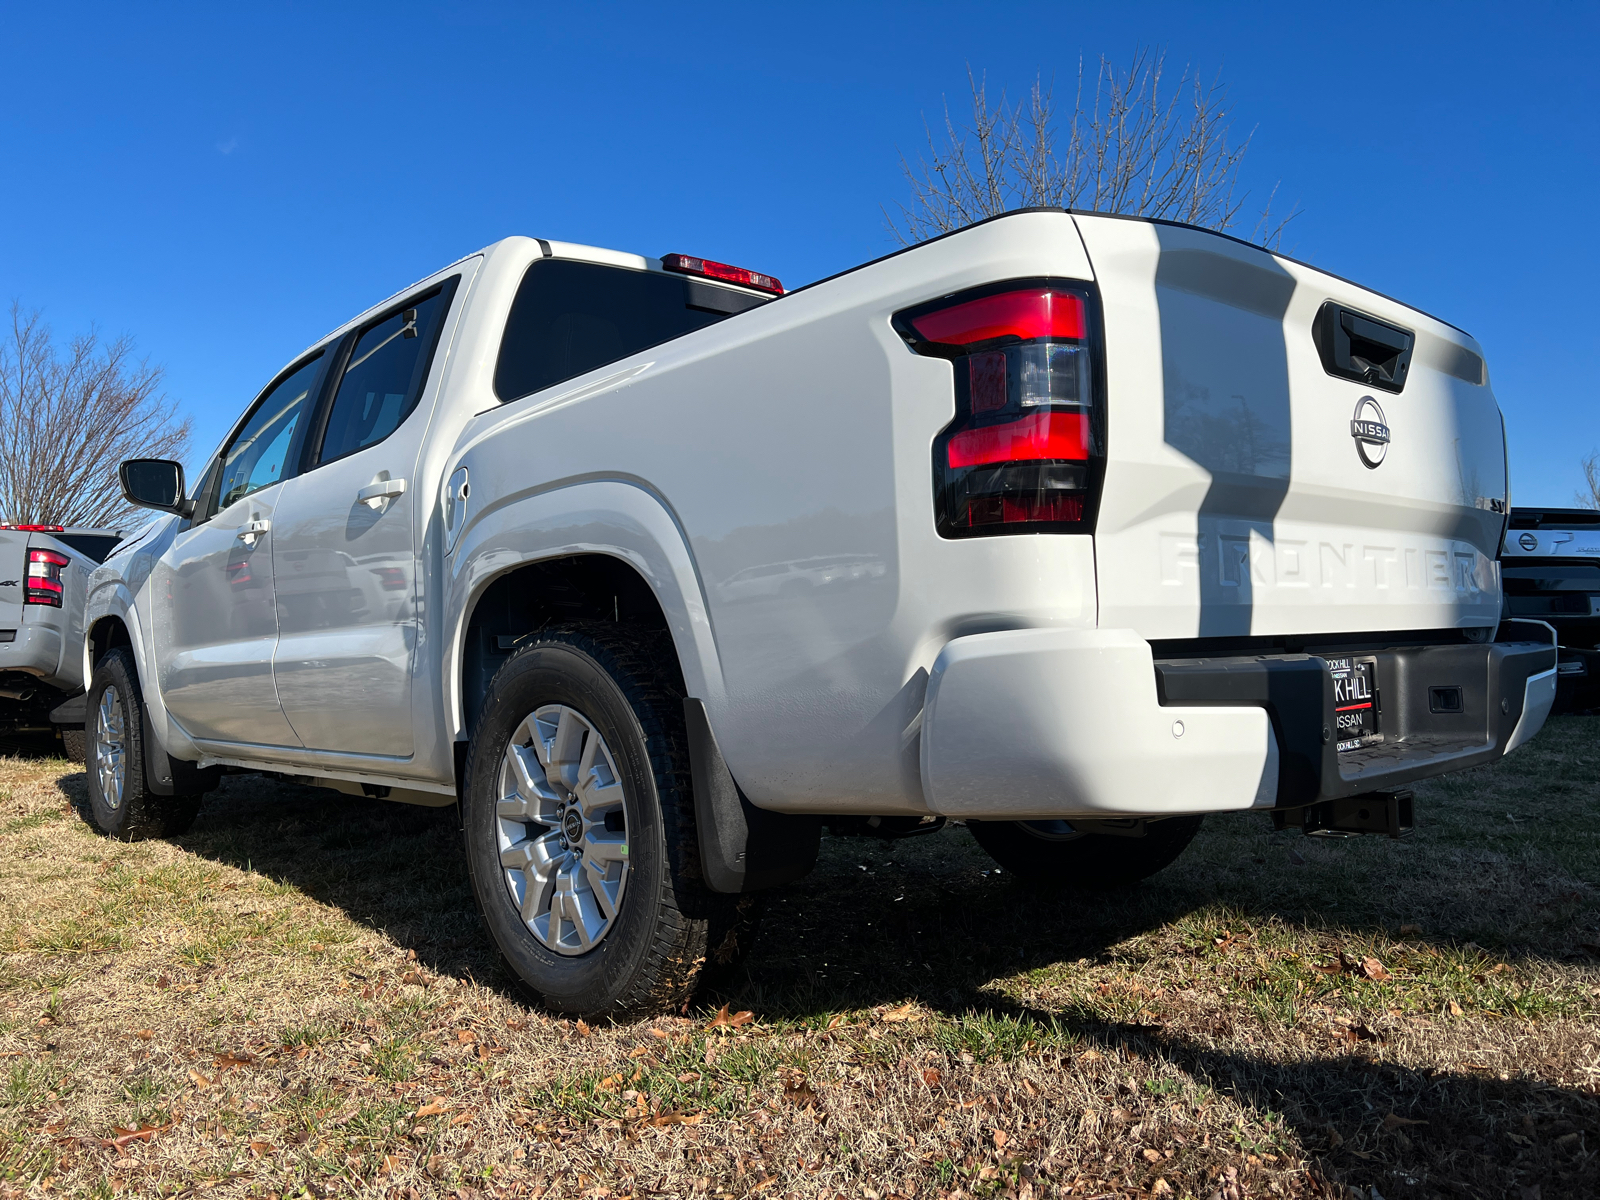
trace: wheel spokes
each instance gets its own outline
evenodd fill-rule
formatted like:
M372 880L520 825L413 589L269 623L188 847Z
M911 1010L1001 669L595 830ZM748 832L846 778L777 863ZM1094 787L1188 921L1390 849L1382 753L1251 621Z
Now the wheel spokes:
M502 762L496 811L500 843L500 860L512 898L524 923L540 941L560 954L577 955L593 949L608 932L619 911L629 869L624 793L606 742L586 716L565 705L547 705L530 715L513 734Z

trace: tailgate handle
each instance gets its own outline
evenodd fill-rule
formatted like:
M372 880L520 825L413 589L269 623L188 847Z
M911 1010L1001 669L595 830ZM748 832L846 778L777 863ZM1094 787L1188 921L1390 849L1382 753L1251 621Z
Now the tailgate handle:
M1331 375L1356 381L1381 390L1399 394L1404 387L1415 340L1411 331L1329 301L1321 306L1314 321L1313 335L1326 372Z

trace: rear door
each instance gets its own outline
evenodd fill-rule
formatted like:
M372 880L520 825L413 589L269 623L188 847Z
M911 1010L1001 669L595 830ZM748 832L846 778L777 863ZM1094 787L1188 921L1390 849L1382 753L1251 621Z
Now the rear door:
M1148 638L1257 636L1493 626L1500 615L1496 554L1506 495L1501 419L1475 342L1443 323L1344 281L1221 236L1187 228L1105 218L1077 217L1105 306L1109 455L1095 544L1101 625L1132 627ZM1372 373L1351 378L1352 353ZM1334 334L1318 337L1318 321L1333 321ZM1330 348L1343 356L1344 369L1326 357Z
M279 500L297 456L327 361L321 352L293 367L263 394L223 451L199 498L195 521L178 533L153 569L156 650L165 707L193 738L224 743L294 747L300 744L279 703L272 675L272 655L279 635L271 549Z
M306 470L287 487L274 520L273 570L277 583L279 637L273 673L285 715L307 749L405 758L412 752L412 669L418 634L417 530L434 498L417 487L416 471L438 386L429 386L430 369L449 317L460 276L413 295L343 340L335 366L338 376L307 455Z

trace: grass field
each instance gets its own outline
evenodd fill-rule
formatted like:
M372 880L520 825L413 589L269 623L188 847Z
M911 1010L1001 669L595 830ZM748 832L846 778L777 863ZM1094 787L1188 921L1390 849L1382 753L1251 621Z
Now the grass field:
M1596 1194L1600 1159L1600 718L1565 717L1503 764L1419 786L1415 837L1331 843L1273 831L1263 816L1214 817L1179 863L1139 888L1102 896L1037 896L996 870L963 829L900 844L826 838L817 871L771 897L761 944L725 993L673 1017L610 1028L551 1018L524 1003L502 971L472 909L453 811L412 809L243 777L229 779L186 838L130 845L104 840L81 822L82 768L50 757L0 760L0 1195L763 1197L1119 1196L1564 1197Z

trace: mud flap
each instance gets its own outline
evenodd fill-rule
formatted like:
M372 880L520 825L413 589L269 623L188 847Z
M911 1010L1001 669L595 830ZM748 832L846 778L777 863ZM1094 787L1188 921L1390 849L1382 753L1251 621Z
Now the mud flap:
M692 773L696 821L703 880L712 891L733 894L764 890L799 879L813 870L820 846L821 816L776 813L753 806L738 787L721 755L702 700L686 697L684 705Z
M162 796L202 794L213 790L220 784L221 768L217 766L201 769L191 762L170 758L154 734L149 717L148 705L140 705L144 712L143 727L146 786L151 793Z

